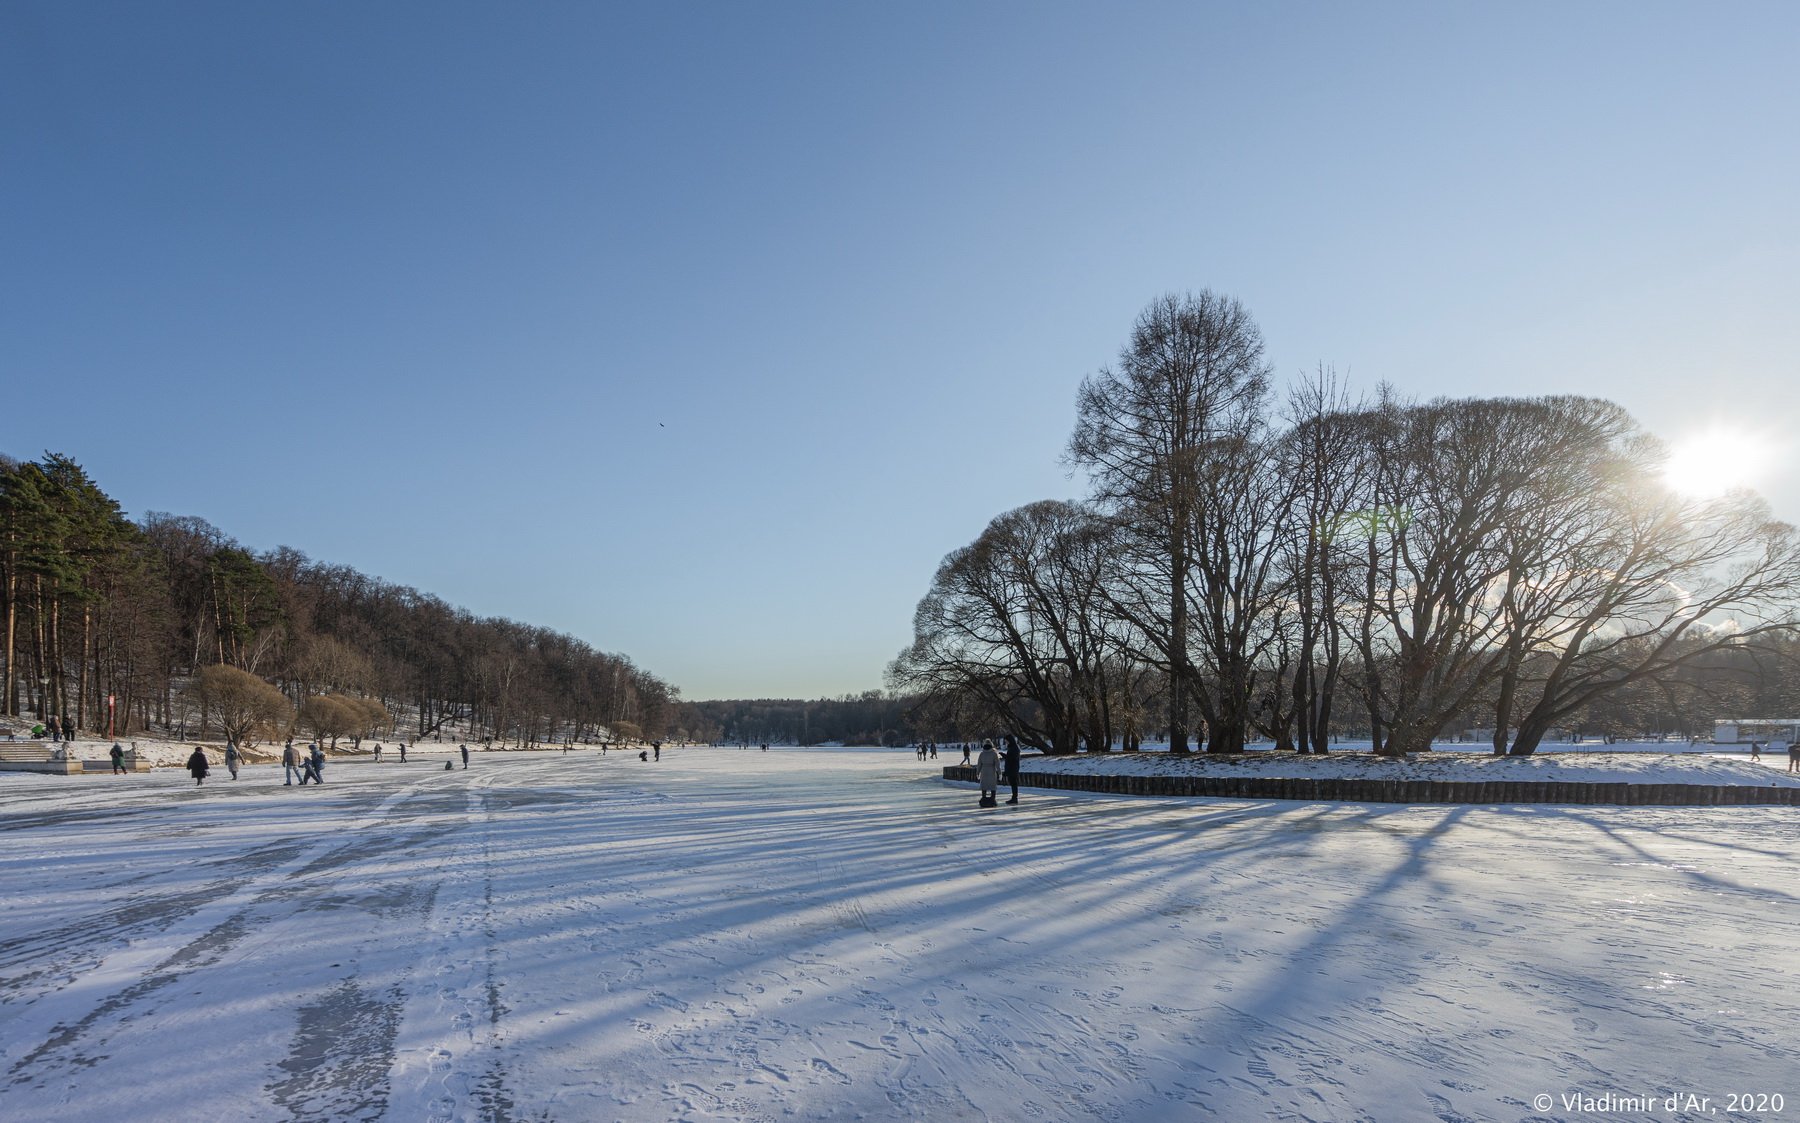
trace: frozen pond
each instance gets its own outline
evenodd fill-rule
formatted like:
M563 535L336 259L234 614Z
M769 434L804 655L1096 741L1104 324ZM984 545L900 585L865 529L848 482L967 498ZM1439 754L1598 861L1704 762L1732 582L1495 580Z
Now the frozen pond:
M235 785L218 770L201 790L174 769L133 777L0 775L0 1118L26 1120L1180 1119L1408 1120L1777 1118L1759 1104L1732 1111L1729 1097L1775 1093L1800 1114L1800 913L1794 888L1800 821L1786 808L1504 808L1137 799L1026 790L1022 806L977 813L972 790L906 752L684 749L648 765L627 754L478 754L467 772L430 762L330 765L325 788L283 788L279 768L251 767ZM1582 1110L1563 1097L1657 1096L1655 1111Z

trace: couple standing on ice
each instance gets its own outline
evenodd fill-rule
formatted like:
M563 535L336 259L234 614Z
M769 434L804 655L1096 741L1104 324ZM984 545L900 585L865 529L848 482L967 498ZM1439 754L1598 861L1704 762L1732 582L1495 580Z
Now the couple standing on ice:
M977 777L981 788L980 806L987 807L997 806L997 790L1000 777L1001 758L990 738L982 742L982 749L976 764ZM1011 797L1007 802L1011 804L1018 804L1020 748L1015 736L1008 734L1004 738L1006 746L1004 757L1004 778L1011 788Z

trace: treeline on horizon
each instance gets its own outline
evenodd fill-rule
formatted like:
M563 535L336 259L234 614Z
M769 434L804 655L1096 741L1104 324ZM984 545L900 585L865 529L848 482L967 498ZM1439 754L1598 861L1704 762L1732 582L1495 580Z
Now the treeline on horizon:
M1800 538L1748 490L1701 498L1676 492L1662 476L1667 450L1614 402L1575 396L1403 400L1384 387L1373 399L1354 400L1326 369L1276 395L1259 328L1239 301L1205 291L1159 298L1142 311L1116 363L1083 381L1065 462L1084 472L1092 492L1080 501L1044 500L998 515L975 541L945 557L915 613L913 641L888 668L890 690L919 699L910 711L920 733L951 741L1003 730L1048 753L1104 750L1166 735L1173 748L1231 752L1260 737L1301 752L1326 752L1333 737L1354 731L1388 756L1429 749L1432 739L1484 729L1496 753L1530 754L1553 732L1706 734L1713 718L1800 714L1795 664Z
M403 715L399 736L422 739L454 727L466 734L522 743L589 739L599 735L650 739L670 735L679 706L677 689L620 655L604 652L565 634L500 618L483 618L419 591L311 559L288 547L255 554L203 519L152 512L136 523L71 458L49 452L38 462L0 457L0 705L6 717L69 715L83 731L124 735L143 728L186 732L220 718L217 685L237 676L215 676L212 694L200 686L201 671L222 665L274 685L286 697L287 713L272 711L243 728L265 736L288 736L308 718L331 725L318 715L360 714L345 735L378 734L386 712ZM260 713L239 687L232 695L236 713ZM334 698L381 703L335 707L315 701Z
M925 734L913 717L920 698L870 690L833 699L743 699L682 702L682 720L697 740L730 744L820 745L827 744L899 746L916 742Z

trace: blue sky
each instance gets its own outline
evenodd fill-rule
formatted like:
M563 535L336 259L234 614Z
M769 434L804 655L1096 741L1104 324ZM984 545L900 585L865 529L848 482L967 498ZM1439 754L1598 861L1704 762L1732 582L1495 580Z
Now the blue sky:
M257 550L284 544L489 614L547 625L627 655L695 697L832 695L878 686L938 561L1011 506L1081 492L1060 463L1080 379L1113 359L1139 309L1160 292L1208 287L1239 297L1259 320L1280 376L1331 364L1363 390L1385 381L1410 396L1576 392L1612 398L1676 443L1719 423L1778 442L1758 484L1784 519L1800 518L1791 436L1800 426L1800 80L1800 6L1786 3L1256 4L104 4L7 2L0 20L0 451L71 454L136 517L151 509L202 516Z

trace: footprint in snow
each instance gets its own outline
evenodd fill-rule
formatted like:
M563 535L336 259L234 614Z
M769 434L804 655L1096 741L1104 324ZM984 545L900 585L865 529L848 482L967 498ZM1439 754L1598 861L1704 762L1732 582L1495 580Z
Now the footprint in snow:
M821 1074L834 1080L838 1083L847 1086L852 1083L852 1079L822 1058L813 1058L810 1063L813 1069Z

